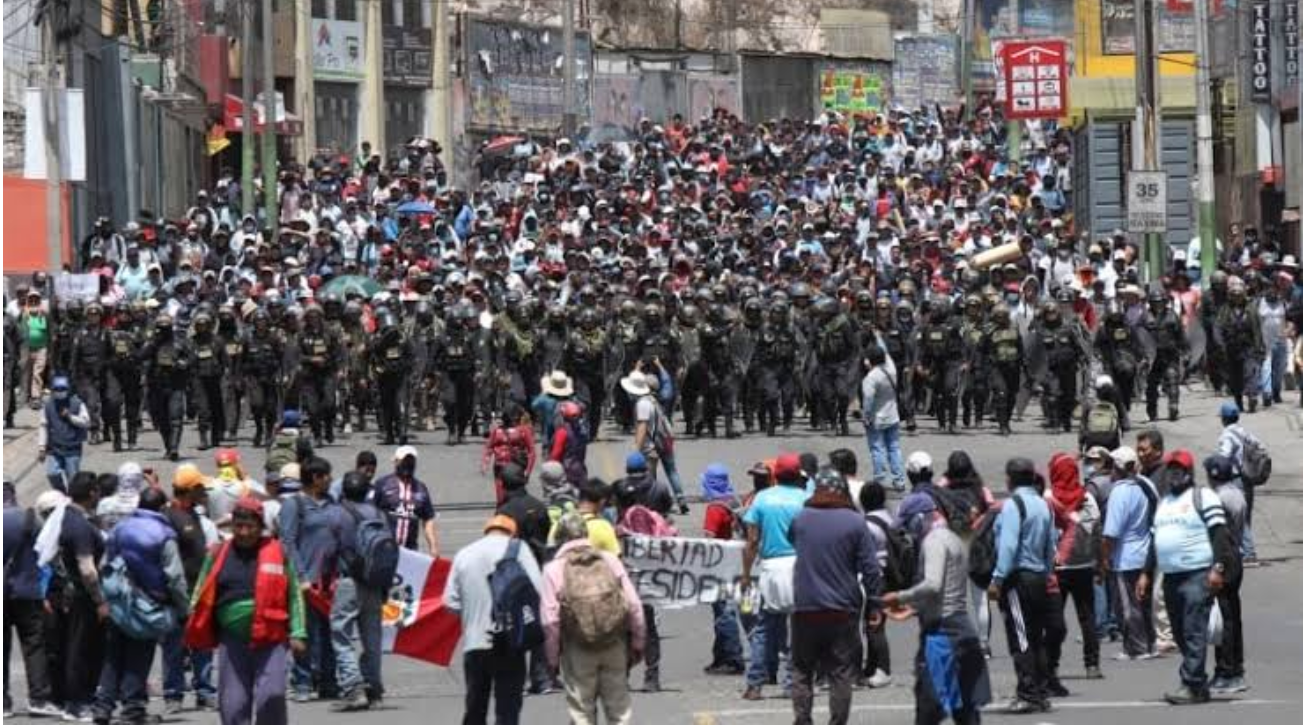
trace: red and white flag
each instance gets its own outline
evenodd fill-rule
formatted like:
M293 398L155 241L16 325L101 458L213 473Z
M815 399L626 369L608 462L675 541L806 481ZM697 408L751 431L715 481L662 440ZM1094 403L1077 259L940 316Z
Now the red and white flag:
M449 666L461 636L461 623L459 617L445 608L443 600L444 589L451 570L451 560L442 558L438 560L428 555L406 549L401 549L395 583L382 607L383 647L385 651L444 666Z

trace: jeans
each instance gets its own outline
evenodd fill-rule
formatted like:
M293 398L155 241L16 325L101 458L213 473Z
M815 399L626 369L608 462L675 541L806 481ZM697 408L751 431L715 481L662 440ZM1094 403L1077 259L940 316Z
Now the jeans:
M812 710L815 681L820 674L827 676L829 691L830 724L846 724L849 717L853 686L859 675L862 647L859 632L860 620L856 614L849 614L842 618L826 614L814 615L799 613L792 617L795 677L792 698L795 724L812 724Z
M1110 595L1109 580L1094 584L1094 601L1096 634L1101 639L1106 639L1114 633L1120 633L1120 628L1116 613L1112 607L1112 601Z
M148 701L147 682L156 645L154 641L138 640L128 636L110 622L107 628L104 660L94 701L93 714L98 718L110 718L120 700L122 704L122 718L131 723L140 723L144 720Z
M1132 570L1111 573L1115 609L1122 632L1123 652L1132 657L1138 657L1152 653L1154 649L1155 635L1153 620L1152 588L1145 591L1144 600L1137 599L1134 586L1142 570Z
M788 628L789 615L785 613L764 612L759 615L756 625L750 634L750 659L746 675L747 686L753 688L761 688L768 680L771 665L777 664L783 687L788 691L791 686L791 659L789 647Z
M661 463L665 474L674 493L677 503L684 503L685 499L684 490L677 468L674 454L670 452L659 455L651 455L650 458L654 461L649 468L651 475L657 477L658 464Z
M1268 343L1269 349L1262 368L1261 390L1264 400L1277 400L1281 399L1282 386L1285 376L1289 350L1288 343L1284 338Z
M309 693L316 689L320 698L336 697L338 693L335 676L336 662L332 643L331 625L330 620L311 607L307 607L305 611L308 649L299 657L294 657L291 672L291 686L295 692L303 694Z
M1214 677L1231 679L1244 677L1244 653L1241 594L1242 572L1237 569L1235 574L1228 574L1223 588L1216 597L1223 619L1222 641L1215 650L1216 665Z
M44 643L43 602L32 599L5 599L3 617L5 631L3 640L5 661L4 670L4 700L6 708L11 705L9 672L11 637L15 630L21 648L26 675L28 704L50 701L52 697L49 664Z
M899 423L883 428L867 428L866 436L873 463L874 477L885 477L901 487L906 480L899 440Z
M381 665L381 646L382 636L381 611L384 599L380 592L361 585L352 578L342 577L337 582L330 619L332 645L335 656L335 671L336 681L342 694L346 696L364 685L370 695L380 696L382 692ZM359 652L354 651L356 640L359 645Z
M464 678L466 686L464 725L486 725L492 691L495 698L495 725L518 725L523 701L523 689L526 677L526 665L525 654L503 646L497 646L490 649L474 650L464 653Z
M744 665L742 642L740 636L736 604L728 599L712 603L714 622L714 641L712 651L713 665Z
M47 476L52 488L67 494L68 483L79 470L81 455L60 455L52 453L46 455L45 466Z
M1175 638L1182 655L1182 663L1179 671L1181 682L1197 694L1207 692L1206 658L1207 654L1207 630L1213 598L1207 586L1207 568L1175 574L1164 574L1163 579L1164 597L1172 624Z
M182 630L180 629L165 638L161 644L163 660L163 697L167 700L182 700L186 691L186 672L188 661L192 676L191 688L197 699L213 699L217 692L213 682L213 652L208 650L197 651L186 648L182 641Z

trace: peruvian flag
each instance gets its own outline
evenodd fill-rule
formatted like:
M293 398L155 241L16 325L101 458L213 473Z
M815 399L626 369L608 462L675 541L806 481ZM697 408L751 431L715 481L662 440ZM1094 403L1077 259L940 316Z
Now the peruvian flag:
M383 647L385 651L448 667L461 636L461 622L457 615L444 608L443 595L451 567L450 559L434 559L428 555L406 549L401 549L395 583L382 607Z

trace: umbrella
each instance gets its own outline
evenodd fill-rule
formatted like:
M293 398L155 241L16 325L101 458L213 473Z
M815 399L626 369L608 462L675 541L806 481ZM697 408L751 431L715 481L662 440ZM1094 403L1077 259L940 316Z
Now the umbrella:
M432 214L436 213L436 209L431 203L420 201L411 201L399 205L396 209L396 214L407 215L417 215Z
M512 152L517 145L526 140L520 136L507 135L497 137L488 142L486 146L482 150L484 154L492 155Z
M366 276L356 275L350 275L334 278L323 285L319 292L319 297L332 294L344 297L352 293L365 298L369 298L382 290L382 286L375 280Z

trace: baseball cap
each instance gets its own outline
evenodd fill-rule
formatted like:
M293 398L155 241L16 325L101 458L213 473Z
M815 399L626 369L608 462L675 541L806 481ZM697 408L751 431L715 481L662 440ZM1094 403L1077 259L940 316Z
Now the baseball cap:
M1084 453L1084 460L1100 462L1112 459L1112 453L1106 448L1102 446L1092 446Z
M498 514L491 517L486 523L483 529L483 533L487 533L493 530L501 530L507 532L511 537L516 536L517 530L517 525L513 518L502 514Z
M644 455L638 452L632 452L626 458L626 462L625 466L627 472L634 472L645 471L647 468L647 461Z
M1188 471L1193 471L1194 465L1193 455L1187 450L1181 449L1170 452L1165 459L1164 463L1166 467L1178 466Z
M293 409L289 409L284 411L282 418L282 428L298 428L300 423L300 414L298 410Z
M910 454L905 464L905 469L908 474L915 474L932 470L932 460L929 454L923 451L916 451Z
M172 482L174 491L181 491L190 490L204 485L206 479L196 465L192 463L183 463L177 467L174 473Z
M394 461L399 462L403 460L407 457L413 457L416 461L418 458L418 453L415 447L408 445L397 448L394 454Z
M220 467L234 465L238 463L240 459L238 451L232 448L220 448L215 455L215 463Z
M1104 388L1113 387L1114 383L1112 377L1106 374L1101 374L1096 378L1094 383L1096 389L1100 389Z
M252 496L247 495L242 497L234 504L232 514L245 513L252 514L261 521L264 519L264 510L263 503L258 499Z
M773 470L775 479L779 482L792 482L799 479L802 474L802 466L800 460L799 455L795 453L783 453L776 459Z
M1206 458L1203 463L1206 472L1210 480L1219 483L1228 482L1236 477L1235 465L1233 460L1226 456L1214 453Z
M300 466L299 463L293 462L283 465L279 472L279 479L283 481L290 480L298 482L301 478Z
M1122 446L1112 451L1111 456L1115 467L1119 469L1126 469L1138 465L1138 455L1134 449L1126 446Z
M1232 402L1223 402L1220 408L1219 412L1221 419L1239 419L1239 408Z

